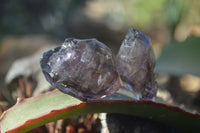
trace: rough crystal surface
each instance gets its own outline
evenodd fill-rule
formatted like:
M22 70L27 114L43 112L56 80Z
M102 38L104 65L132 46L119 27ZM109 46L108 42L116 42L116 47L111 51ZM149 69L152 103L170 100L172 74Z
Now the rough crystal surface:
M81 40L70 38L72 39L66 39L62 46L53 49L44 53L42 58L40 62L42 70L48 82L53 86L57 88L63 92L75 97L79 99L84 101L96 99L109 95L113 93L119 89L121 85L121 82L117 71L112 59L112 52L107 46L100 42L94 39L89 39Z
M140 32L136 30L131 28L125 37L118 53L117 56L116 60L117 68L121 77L121 78L124 82L125 88L129 89L130 90L135 94L138 99L147 99L151 100L156 96L157 88L157 83L155 79L154 69L155 63L155 59L150 40L147 36Z

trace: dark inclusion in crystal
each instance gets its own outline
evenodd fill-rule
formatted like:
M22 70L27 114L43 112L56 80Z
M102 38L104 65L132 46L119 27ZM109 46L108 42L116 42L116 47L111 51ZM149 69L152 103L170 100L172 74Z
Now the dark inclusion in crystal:
M79 99L84 101L96 99L112 94L120 88L121 82L117 71L112 58L112 52L107 46L100 42L94 39L90 39L80 40L71 38L73 39L66 39L62 46L53 49L44 53L42 58L40 62L42 70L48 82L53 86L57 88L63 92L75 97Z
M142 33L136 30L131 28L125 37L119 51L117 55L116 62L118 70L122 80L123 80L125 87L130 90L135 94L138 99L147 99L152 100L156 95L157 87L157 83L155 79L154 69L155 65L155 59L151 44L149 37L148 37Z

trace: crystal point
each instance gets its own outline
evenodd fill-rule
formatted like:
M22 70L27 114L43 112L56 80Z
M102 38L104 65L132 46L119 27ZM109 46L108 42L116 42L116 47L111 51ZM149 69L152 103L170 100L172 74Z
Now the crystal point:
M142 33L136 30L131 28L128 33L127 33L123 42L117 55L116 62L117 68L118 70L125 87L126 88L130 90L135 94L138 99L147 99L151 100L152 99L156 96L157 88L157 83L155 79L154 69L155 65L155 59L151 44L149 37L148 37Z
M62 46L55 48L44 53L42 57L40 62L42 70L48 82L53 86L57 88L63 92L84 101L96 99L112 94L120 88L121 82L117 71L112 58L112 52L107 46L100 42L94 39L88 39L82 40L70 38L71 39L66 39Z

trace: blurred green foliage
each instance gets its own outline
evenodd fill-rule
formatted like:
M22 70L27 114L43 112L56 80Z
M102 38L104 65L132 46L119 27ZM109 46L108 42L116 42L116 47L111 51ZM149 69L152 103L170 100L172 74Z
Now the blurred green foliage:
M184 1L180 0L168 0L166 3L165 8L166 22L173 28L175 28L180 21L182 16L184 16L184 14L187 9L188 8L186 4L188 4Z
M139 25L148 25L153 20L151 19L158 18L156 19L157 23L163 21L164 17L163 18L162 12L164 5L166 2L166 0L156 0L152 1L140 0L130 0L126 1L123 1L124 7L126 14L125 13L126 18L125 19L126 23L130 24L130 25L134 24Z
M0 35L10 34L47 33L59 36L66 33L71 24L70 17L78 14L74 13L81 9L83 13L90 2L97 2L101 6L102 10L107 11L103 20L101 20L105 23L110 23L110 27L116 23L117 23L123 27L135 26L137 27L148 28L152 26L168 26L174 30L174 29L180 21L182 17L186 14L187 10L191 8L190 6L195 4L195 1L179 0L153 0L149 1L143 0L125 0L127 1L119 0L112 0L108 1L104 0L100 1L101 0L62 0L58 1L48 0L14 0L16 1L8 0L1 0L0 5ZM81 20L82 18L78 21L84 21L86 20Z
M199 46L200 41L200 37L191 37L189 38L183 42L179 42L175 41L173 42L164 49L160 57L158 58L156 67L156 71L159 73L168 73L171 75L181 76L184 74L193 74L197 76L200 76L200 44Z
M1 12L0 17L0 35L13 34L24 34L45 33L56 33L58 29L59 30L62 30L62 28L65 28L65 25L60 23L61 19L65 20L63 21L68 21L66 20L70 15L70 13L77 9L79 6L85 3L85 0L62 0L58 1L48 0L18 0L14 1L10 0L2 0L0 3L1 6L0 11Z

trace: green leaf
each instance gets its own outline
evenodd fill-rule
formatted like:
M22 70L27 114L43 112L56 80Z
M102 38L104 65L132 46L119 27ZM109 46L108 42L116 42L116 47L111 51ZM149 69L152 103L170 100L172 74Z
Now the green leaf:
M183 42L174 42L164 49L160 57L158 58L156 66L156 71L159 73L168 73L172 75L176 75L180 76L184 74L193 74L199 76L200 76L200 38L198 37L191 37L189 38Z
M22 100L18 100L17 104L2 114L0 123L1 125L1 133L17 133L26 132L34 128L42 125L49 122L65 118L83 114L92 113L98 113L102 112L127 114L149 119L150 118L153 120L175 127L185 132L200 132L200 114L193 114L186 111L175 106L165 104L151 101L124 100L102 100L86 102L82 102L68 95L64 94L57 90L44 94L38 96Z

